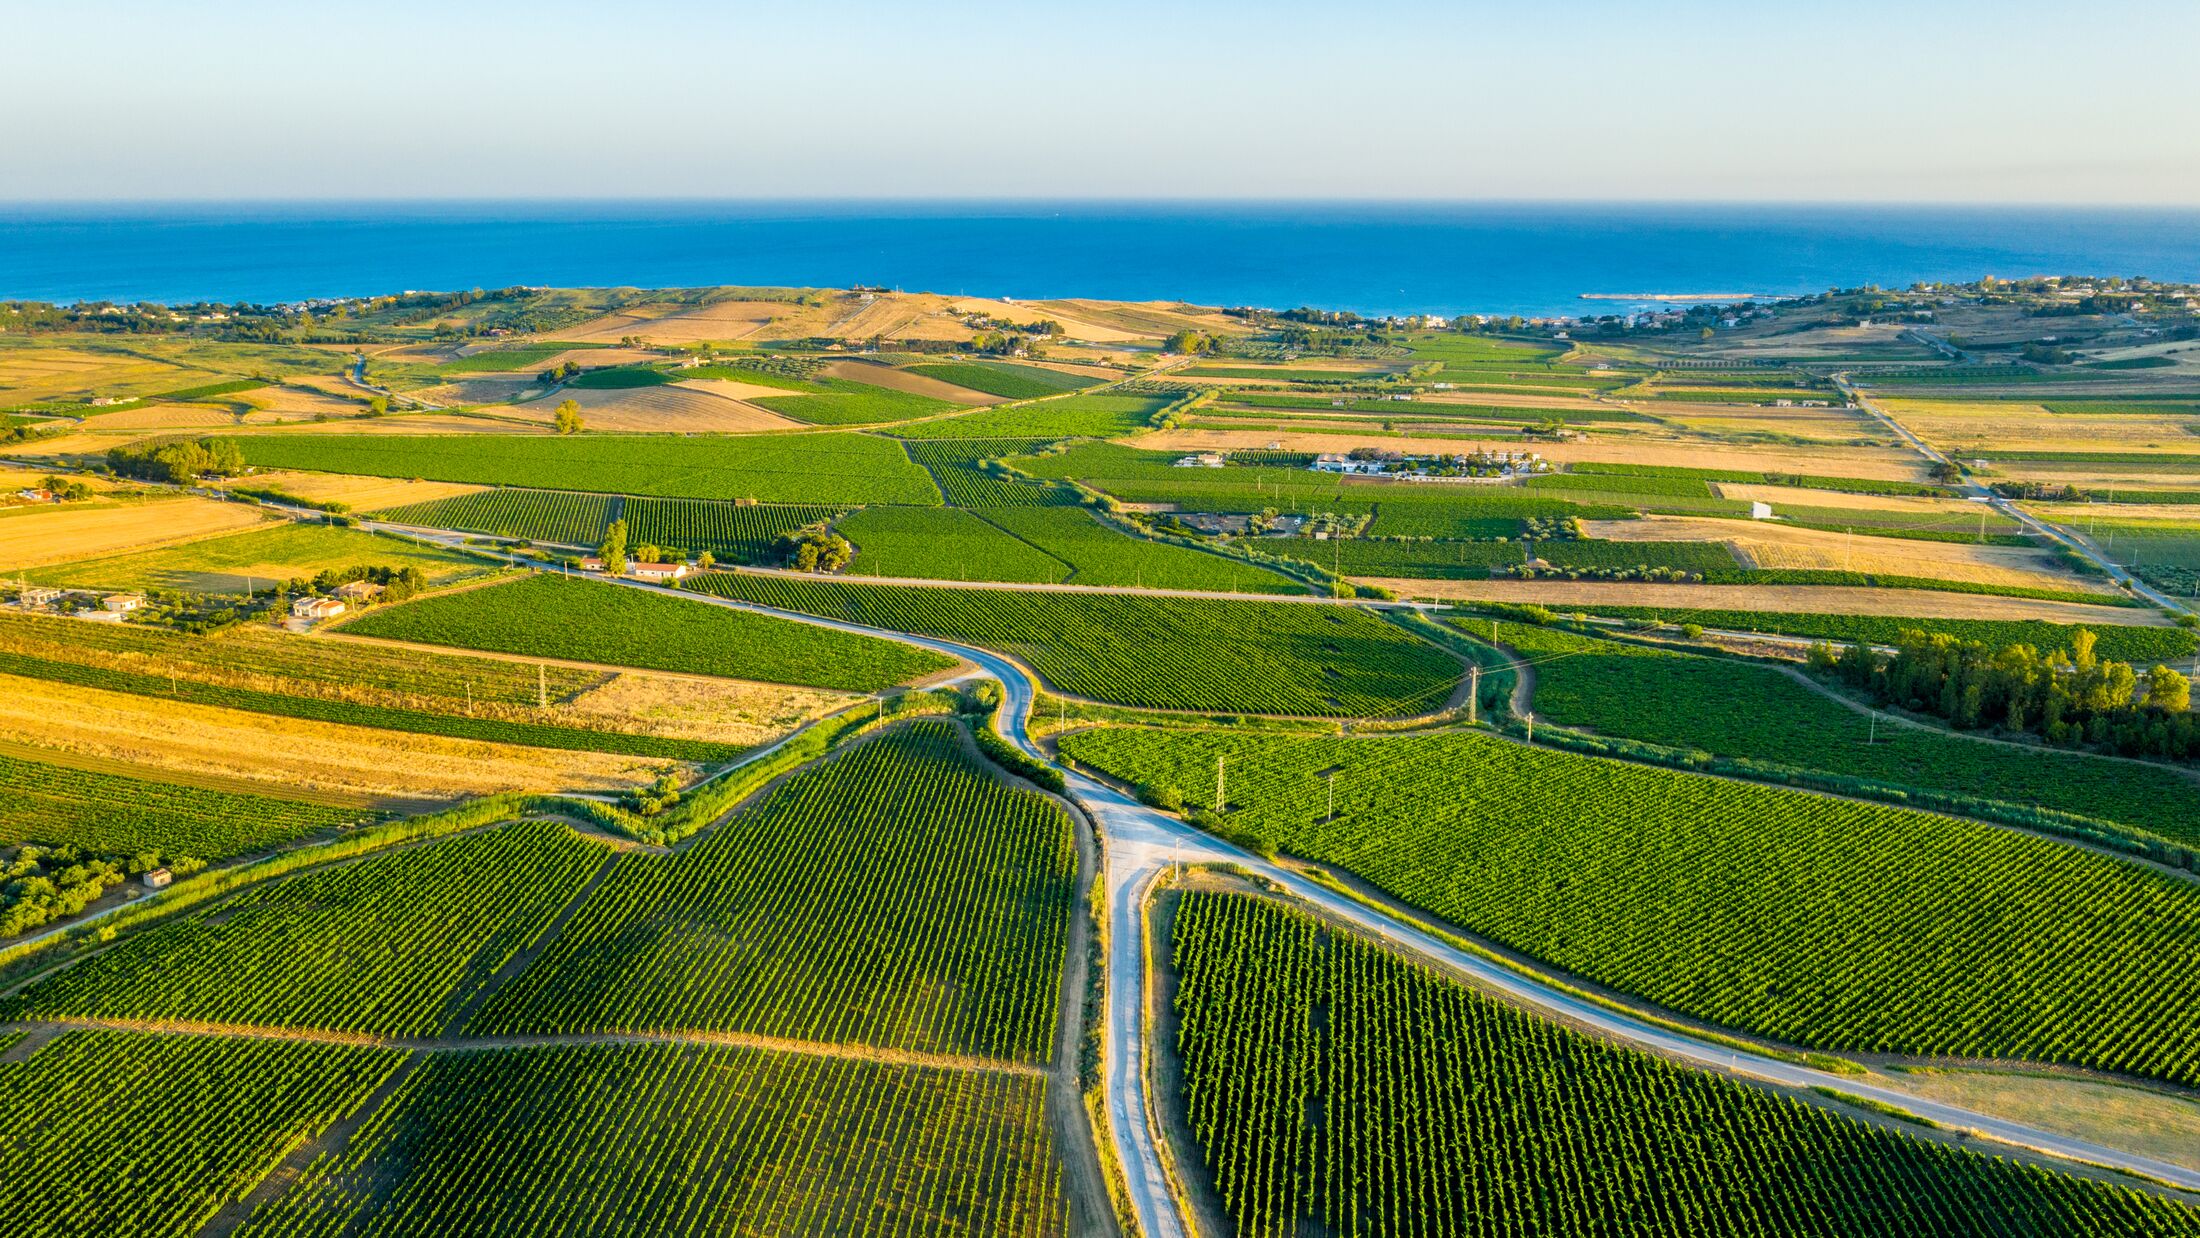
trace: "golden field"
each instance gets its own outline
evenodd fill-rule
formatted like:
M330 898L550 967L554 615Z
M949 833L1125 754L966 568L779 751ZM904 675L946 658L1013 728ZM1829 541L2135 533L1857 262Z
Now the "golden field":
M180 497L91 506L69 505L19 509L0 517L0 569L12 570L182 543L240 530L263 522L269 517L252 506L191 497Z

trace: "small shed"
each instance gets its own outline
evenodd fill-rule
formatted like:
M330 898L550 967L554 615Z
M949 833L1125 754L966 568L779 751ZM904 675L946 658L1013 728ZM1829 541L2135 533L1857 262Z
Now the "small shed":
M322 620L343 614L347 608L344 602L334 598L322 597L303 597L294 600L291 606L291 614L296 618L308 620Z
M173 883L173 873L166 866L148 871L141 876L141 884L148 890L159 890L167 887Z
M1774 517L1774 512L1771 504L1761 501L1752 501L1750 507L1750 518L1754 520L1766 520Z

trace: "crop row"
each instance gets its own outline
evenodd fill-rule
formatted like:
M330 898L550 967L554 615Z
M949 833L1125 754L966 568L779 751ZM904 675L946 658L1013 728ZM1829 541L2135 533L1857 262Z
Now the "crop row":
M315 1136L360 1103L397 1065L403 1055L388 1049L208 1037L83 1030L63 1033L23 1061L0 1063L0 1230L18 1238L74 1238L92 1233L122 1238L178 1238L195 1233L228 1202L250 1191L298 1141Z
M1184 1112L1215 1198L1242 1238L1293 1238L1313 1227L1334 1235L1629 1235L2022 1234L2200 1234L2200 1210L2126 1187L2048 1171L1900 1133L1585 1035L1507 1005L1304 915L1244 894L1194 891L1181 897L1171 930Z
M2187 946L2200 931L2200 886L2152 869L2010 829L1897 808L1526 747L1475 734L1345 739L1111 730L1067 736L1064 752L1107 773L1199 805L1211 801L1218 757L1227 763L1228 826L1289 852L1344 867L1413 904L1500 943L1679 1012L1790 1043L1845 1052L2012 1058L2086 1066L2191 1085L2200 1079L2200 984Z
M1738 610L1608 606L1599 604L1593 613L1616 618L1661 618L1713 628L1891 645L1905 628L1944 633L1997 648L2027 643L2041 650L2066 648L2077 625L2029 620L1950 619ZM2101 658L2143 664L2192 656L2197 638L2188 630L2170 627L2145 627L2117 624L2085 624L2099 638L2096 652Z
M513 582L421 598L405 604L371 611L345 628L352 634L489 651L856 691L874 691L948 667L950 660L906 645L600 582L541 573Z
M1159 708L1358 717L1424 712L1441 706L1463 671L1451 656L1361 608L1316 604L1103 594L866 585L718 573L697 579L696 590L887 629L965 641L1018 658L1063 692L1121 704Z
M1068 583L1255 593L1301 593L1303 586L1272 571L1204 551L1140 538L1107 526L1087 509L1054 507L991 511L983 516L988 522L1074 568Z
M941 501L937 488L892 440L858 433L794 433L740 436L472 434L464 435L262 435L230 439L254 466L609 494L817 504L902 503L928 505Z
M913 440L904 443L910 458L928 470L951 506L975 508L1076 505L1077 494L1066 485L1001 476L987 470L982 462L1026 453L1042 446L1048 440L969 438Z
M401 506L378 513L380 519L416 526L451 529L544 542L593 546L600 542L621 501L617 496L506 488L500 488Z
M140 1021L190 1021L274 1027L304 1027L390 1036L426 1036L441 1033L469 996L544 929L602 861L605 852L560 824L519 823L260 885L226 902L134 935L10 998L0 1008L10 1018L86 1017Z
M2029 746L2016 747L1873 718L1766 665L1658 651L1542 628L1503 624L1499 638L1536 662L1535 707L1539 717L1601 733L1724 756L1835 773L1890 784L2042 807L2118 822L2188 843L2200 843L2200 783L2171 769ZM1488 629L1467 623L1479 636Z
M835 529L854 544L857 554L849 572L854 575L924 579L1056 583L1069 577L1071 565L973 513L959 508L872 507L840 520Z
M689 1030L753 1033L794 1040L864 1043L891 1049L976 1054L1042 1063L1051 1056L1067 930L1074 898L1076 859L1070 820L1052 801L997 781L974 765L953 723L926 720L886 733L778 785L755 807L723 820L694 849L669 857L626 855L541 959L494 997L468 1027L481 1035Z
M911 371L971 390L1009 399L1028 399L1052 395L1096 385L1104 380L1093 376L1029 366L995 362L920 363L906 367Z
M148 780L37 762L0 754L0 846L27 843L78 847L101 854L130 854L149 850L211 862L272 847L315 833L356 822L368 815L362 811Z
M1722 544L1703 542L1652 542L1583 540L1542 540L1531 542L1412 541L1376 539L1335 539L1325 543L1297 541L1280 543L1291 556L1350 575L1461 579L1487 578L1492 568L1524 564L1530 556L1558 567L1661 567L1684 571L1701 571L1734 567L1734 557Z
M758 562L779 537L794 530L836 517L844 508L801 504L752 504L696 499L649 498L503 488L409 505L381 513L382 518L401 523L570 545L594 546L602 541L612 520L626 521L629 547L649 544L674 548L692 556L708 550L719 561Z
M861 1234L878 1238L1061 1238L1071 1231L1061 1169L1049 1141L1045 1081L1031 1076L941 1070L722 1046L640 1045L501 1049L432 1055L341 1149L321 1156L288 1191L258 1208L239 1231L241 1238L404 1238L494 1234L684 1238L728 1234Z
M1075 437L1104 438L1146 430L1165 401L1157 397L1115 394L1078 394L1025 405L1004 406L895 428L891 433L909 440L1037 438L1052 439Z

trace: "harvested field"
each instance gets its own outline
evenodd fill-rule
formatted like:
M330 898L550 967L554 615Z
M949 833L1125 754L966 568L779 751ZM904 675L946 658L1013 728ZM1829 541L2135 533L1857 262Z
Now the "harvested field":
M709 432L755 432L799 428L799 424L768 411L690 383L619 389L566 389L522 405L510 406L511 415L550 424L557 405L570 398L582 407L585 426L591 430L684 433Z
M239 424L239 415L227 406L207 404L174 404L165 403L85 417L81 425L84 430L151 430L225 428Z
M355 511L369 511L454 497L479 491L485 487L461 484L293 471L271 471L252 474L231 484L270 488L315 501L343 503Z
M767 398L789 394L786 389L729 379L684 379L675 381L672 386L687 390L702 392L727 400L745 401L763 397ZM785 423L791 426L797 423L790 422Z
M310 386L285 384L237 394L233 399L251 408L250 420L309 420L317 417L338 418L363 416L368 412L368 406L360 399L349 398Z
M406 393L414 398L431 404L476 406L507 403L528 393L542 389L543 385L534 377L477 377L458 379Z
M187 542L247 528L268 518L251 506L191 497L131 502L107 507L44 507L13 512L0 519L0 569L12 570Z
M19 489L39 487L49 474L46 470L0 467L0 501L11 497ZM66 480L81 483L96 493L104 494L117 490L117 484L109 479L89 474L63 474Z
M187 774L261 780L273 795L297 787L376 797L453 798L516 790L613 789L646 784L670 763L618 756L487 743L332 724L116 693L32 679L0 675L0 740L104 759L120 760Z
M1784 486L1727 482L1712 484L1714 491L1722 497L1740 501L1761 501L1773 504L1777 513L1782 507L1835 508L1863 511L1915 514L1921 521L1935 520L1954 514L1975 515L1979 505L1962 500L1890 495L1877 495Z
M835 691L712 677L621 670L605 683L578 696L559 710L562 723L677 738L750 746L762 744L860 698Z
M1926 481L1923 462L1916 455L1892 449L1836 447L1816 448L1726 446L1616 433L1599 435L1587 441L1533 444L1533 450L1556 462L1590 461L1911 481ZM1482 433L1481 438L1416 438L1374 434L1362 436L1300 434L1287 431L1190 429L1165 431L1120 441L1146 450L1175 451L1263 449L1280 442L1281 450L1315 452L1346 451L1359 447L1404 451L1463 452L1482 446L1495 450L1517 450L1523 445L1518 437Z
M1582 522L1588 537L1615 541L1717 541L1733 546L1745 567L1864 572L2033 588L2107 592L2106 584L2059 570L2055 556L2047 550L1950 542L1898 540L1779 525L1775 522L1653 515L1634 520Z
M2166 454L2192 454L2195 439L2184 429L2197 418L2171 415L2055 414L2038 404L2013 401L1961 401L1894 398L1880 402L1916 435L1954 455L1973 450L2028 451L2162 452Z
M584 342L612 342L634 335L657 345L745 340L776 320L798 317L824 325L824 312L783 300L727 300L697 307L638 306L614 312L572 328L555 331L556 339Z
M487 570L478 559L393 537L318 523L280 521L237 533L194 540L188 543L48 565L30 573L36 583L76 587L132 589L177 589L208 593L240 593L248 586L312 577L322 570L340 571L356 567L419 567L432 584Z
M217 378L157 361L57 347L0 348L0 407L89 395L132 396L180 388Z
M508 418L469 417L458 413L395 414L380 418L353 418L320 423L293 423L271 426L245 426L246 431L256 430L271 437L291 433L340 435L357 434L437 434L462 435L491 434L508 435L537 433L536 429ZM538 432L549 434L549 419L546 415Z
M827 362L821 369L825 375L900 392L937 399L964 406L992 405L1002 402L1002 397L972 390L925 375L876 363L848 360Z
M2170 621L2154 610L2094 606L1980 594L1945 593L1925 590L1832 586L1709 585L1507 580L1436 580L1365 578L1362 583L1388 587L1403 597L1458 601L1497 601L1541 605L1564 610L1593 609L1600 605L1669 608L1677 619L1690 609L1751 610L1832 614L1883 615L1960 619L2034 619L2053 623L2168 627Z

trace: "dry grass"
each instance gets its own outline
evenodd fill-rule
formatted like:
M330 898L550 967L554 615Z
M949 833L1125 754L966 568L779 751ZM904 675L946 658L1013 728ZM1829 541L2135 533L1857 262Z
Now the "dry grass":
M1774 504L1776 512L1783 505L1790 507L1833 508L1863 511L1913 513L1923 522L1960 514L1975 517L1979 505L1958 499L1860 494L1793 487L1734 483L1715 483L1713 487L1721 497L1744 501L1762 501Z
M408 415L393 415L381 418L354 418L323 423L288 423L280 425L247 425L244 430L265 433L301 432L319 434L469 434L487 433L506 434L536 432L526 425L509 420L500 420L449 413L424 413ZM548 432L548 418L546 414L541 432Z
M1618 541L1720 541L1733 547L1746 566L1776 569L1852 571L1914 576L1982 584L2082 591L2107 591L2099 582L2061 571L2052 552L2040 549L1884 538L1786 526L1774 522L1654 515L1635 520L1583 522L1589 537Z
M2194 419L2179 416L2055 414L2035 403L1888 398L1879 402L1917 436L1954 455L1982 449L2006 450L2150 452L2192 454L2197 440L2183 428Z
M209 404L158 404L145 407L89 416L81 423L85 430L111 430L115 429L152 430L226 428L240 424L237 412L228 406Z
M0 501L17 490L38 487L49 474L46 470L0 467ZM65 480L81 483L97 493L113 492L117 487L117 482L91 474L63 474Z
M545 716L541 720L679 738L747 745L762 744L856 699L843 693L760 683L627 671Z
M1962 619L2030 619L2069 624L2168 626L2170 622L2157 611L1921 590L1818 586L1708 585L1499 580L1442 581L1370 578L1365 582L1387 587L1403 597L1443 600L1479 600L1538 604L1564 610L1602 606L1645 606L1669 609L1676 615L1692 609L1772 611Z
M1587 461L1844 476L1887 480L1924 481L1924 464L1916 455L1892 449L1832 447L1813 448L1710 445L1663 438L1600 435L1587 441L1531 444L1532 449L1555 462ZM1293 433L1289 431L1188 429L1159 432L1118 441L1142 448L1171 451L1257 449L1279 441L1287 451L1343 451L1362 446L1407 451L1466 452L1479 445L1497 449L1518 449L1523 445L1519 437L1489 434L1477 439Z
M274 794L289 786L383 797L454 798L507 791L606 790L644 784L672 764L626 757L475 742L264 715L0 675L0 740L193 774L265 780Z
M344 503L356 511L367 511L458 496L479 491L486 487L451 483L290 471L256 473L233 484L251 487L270 487L316 501Z
M758 407L688 384L674 384L661 386L603 390L570 389L500 411L548 426L553 420L556 406L569 398L580 406L586 427L593 430L673 432L751 432L800 428L800 424Z
M810 333L801 329L813 325L821 327L830 319L824 307L804 307L791 302L726 300L699 307L639 306L617 311L572 328L556 331L545 338L586 342L615 341L633 335L657 344L741 341L757 335L764 327L791 319L797 336Z
M2080 1138L2105 1146L2200 1170L2200 1101L2137 1087L2073 1078L1999 1071L1946 1069L1942 1070L1885 1072L1871 1081L1922 1097Z
M15 570L193 541L249 527L267 518L254 507L192 497L132 502L100 507L55 506L26 509L0 518L0 569Z
M0 348L0 407L90 395L133 396L218 380L217 376L138 357L112 355L63 347Z

